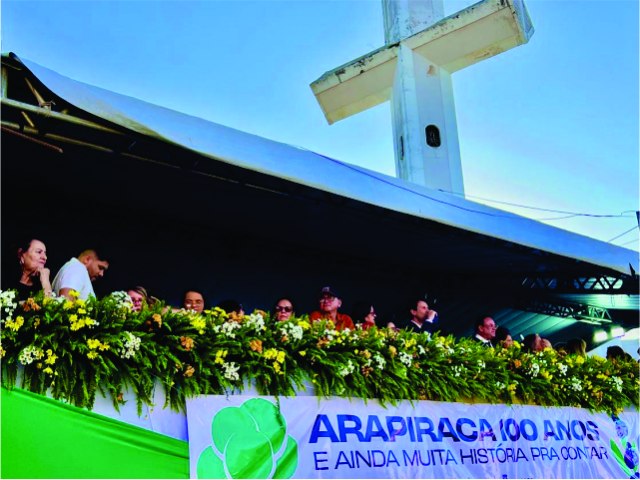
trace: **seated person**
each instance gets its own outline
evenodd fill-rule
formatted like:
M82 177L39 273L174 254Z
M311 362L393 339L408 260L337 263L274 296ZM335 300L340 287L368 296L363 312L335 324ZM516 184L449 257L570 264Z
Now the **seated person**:
M352 310L352 318L355 319L356 325L360 325L363 330L366 330L376 325L376 320L377 314L373 305L369 302L364 302L360 301L362 302L357 302Z
M402 328L417 333L421 333L425 332L432 333L440 329L438 313L434 310L430 309L428 303L425 301L424 296L420 296L408 302L409 311L411 318L402 325Z
M275 320L280 322L289 320L292 315L294 315L294 309L292 301L287 297L283 297L278 300L275 304L274 309L274 313L273 317Z
M244 312L242 304L235 300L231 299L227 299L222 301L218 303L217 307L220 308L230 315L231 318L236 317L240 317L244 316L245 312Z
M522 344L522 351L532 353L539 352L544 349L543 343L541 337L537 334L529 334L524 337Z
M193 311L200 314L204 311L205 307L205 300L203 294L196 290L192 289L184 292L183 298L183 307L184 309Z
M499 345L505 348L510 348L513 344L513 340L509 330L506 327L500 326L496 330L496 334L494 340L496 345Z
M46 247L42 241L36 239L32 239L17 249L17 253L20 269L20 277L14 288L18 291L18 299L23 300L27 298L30 294L34 294L43 289L45 296L52 296L52 287L50 281L50 270L45 266L47 260Z
M132 311L138 312L145 306L152 306L153 302L152 298L148 295L147 291L144 287L140 286L135 286L126 290L132 301Z
M575 354L583 357L586 356L586 350L587 344L585 340L581 338L573 338L568 340L566 346L565 351L566 349L567 354Z
M331 320L334 324L336 329L339 330L347 329L354 330L355 326L352 320L348 315L339 313L338 310L342 305L342 300L336 292L327 286L328 287L323 287L320 293L319 304L320 310L312 312L309 317L311 322L317 321L323 319Z
M496 325L494 320L490 317L486 316L482 316L476 321L475 326L475 333L472 339L482 343L489 348L494 346L493 342L496 335Z

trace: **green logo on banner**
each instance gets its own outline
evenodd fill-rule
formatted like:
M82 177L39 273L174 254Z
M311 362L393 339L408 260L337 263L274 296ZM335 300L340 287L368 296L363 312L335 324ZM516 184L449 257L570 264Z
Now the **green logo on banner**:
M297 443L287 432L286 421L274 404L264 399L255 398L245 402L239 407L225 407L214 416L211 427L213 444L208 446L200 455L197 465L197 478L290 478L295 472L298 462Z

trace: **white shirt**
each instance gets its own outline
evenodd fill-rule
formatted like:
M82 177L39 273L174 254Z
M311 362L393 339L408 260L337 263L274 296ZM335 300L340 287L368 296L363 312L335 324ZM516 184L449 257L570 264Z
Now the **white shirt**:
M480 335L476 333L475 338L477 339L481 342L488 346L494 347L493 346L490 340L488 340Z
M56 275L52 284L52 288L56 295L60 295L60 290L64 288L74 289L80 293L79 298L86 300L90 295L95 297L93 286L86 266L76 258L72 258L65 263Z

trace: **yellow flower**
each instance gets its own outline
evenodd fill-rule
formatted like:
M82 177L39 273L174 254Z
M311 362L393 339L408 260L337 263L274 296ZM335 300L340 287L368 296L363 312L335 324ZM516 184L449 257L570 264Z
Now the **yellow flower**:
M82 314L83 315L87 313L85 309L84 308L80 308L77 310L78 314Z
M24 323L24 319L21 315L15 318L17 319L10 319L5 322L5 326L9 328L11 330L15 332L17 332Z
M187 377L191 377L195 372L195 368L193 366L187 365L187 367L184 372L183 375L183 376Z
M298 352L300 356L304 357L306 354L307 353L306 350L303 350Z
M276 349L272 348L271 348L264 351L263 356L266 359L275 359L277 356L278 352Z
M277 362L277 361L273 363L273 365L274 371L278 374L284 375L284 373L281 369L280 363Z
M390 347L389 345L389 351L391 356L394 357L397 355L397 350L395 346L391 345Z
M90 351L92 352L87 353L87 357L90 359L94 359L97 358L98 354L98 353L94 351Z
M5 356L6 352L6 350L2 347L0 345L0 358L3 358Z
M69 294L72 298L76 300L79 298L80 294L78 291L71 289L73 290L70 290ZM81 299L82 304L80 305L84 305L84 301L82 300Z
M585 361L584 357L580 356L577 356L575 359L576 365L582 365Z
M276 361L280 363L284 363L285 359L285 355L286 355L284 351L279 351L276 358Z
M304 320L300 320L299 322L298 320L298 326L300 326L303 330L307 330L311 328L311 327L310 323Z
M162 318L160 314L156 313L152 315L152 318L155 323L157 323L159 328L162 326ZM203 322L204 324L204 319Z
M228 352L227 350L218 350L216 353L215 359L214 362L216 364L223 364L224 362L224 358L227 356Z
M55 363L58 357L53 352L51 349L47 349L47 358L45 361L45 363L52 365Z
M100 346L101 342L99 340L95 339L88 339L87 342L88 347L91 349L96 349Z
M62 306L63 309L68 310L72 309L73 307L73 302L70 300L66 300Z
M204 334L204 330L206 326L206 322L204 318L200 316L195 316L190 319L190 321L191 325L196 329L197 329L199 334Z
M53 369L52 371L51 367L47 367L45 368L44 368L43 372L49 374L49 375L53 375Z

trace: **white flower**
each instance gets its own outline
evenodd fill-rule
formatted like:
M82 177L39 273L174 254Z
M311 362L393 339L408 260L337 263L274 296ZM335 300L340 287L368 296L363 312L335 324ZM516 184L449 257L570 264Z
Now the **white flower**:
M506 384L505 384L502 382L497 381L496 383L495 381L495 386L496 388L501 390L505 388L506 388Z
M19 355L19 361L24 365L28 365L32 363L35 359L41 359L44 355L43 351L37 347L31 345L23 349Z
M462 367L457 365L452 367L452 370L454 374L454 377L458 377L461 375L462 371Z
M373 360L375 360L379 369L383 369L386 365L386 361L379 353L375 353L373 356Z
M2 315L2 321L8 320L12 318L13 313L18 305L16 297L16 293L13 289L8 291L0 291L0 310L4 310L5 315Z
M343 377L348 375L352 373L355 369L355 365L353 364L351 360L348 360L347 364L338 371L339 375L343 376Z
M400 362L404 364L405 366L410 367L412 364L413 357L409 354L401 351L398 356Z
M417 349L419 354L422 355L426 354L426 349L421 345L417 345Z
M558 365L559 372L560 371L563 376L566 375L567 369L568 371L568 366L564 364L560 363Z
M228 362L230 363L225 362L222 366L224 370L224 377L230 380L235 381L239 380L239 376L238 372L240 367L234 362Z
M115 299L117 303L119 308L124 308L131 311L133 304L131 297L124 291L114 291L109 295L114 299Z
M134 356L139 349L141 342L141 338L134 335L130 332L126 331L122 333L124 333L125 340L123 346L123 347L120 351L120 358L130 358Z
M479 368L481 369L485 369L486 367L486 363L482 360L478 360L477 363Z
M265 322L263 316L258 313L253 313L245 317L245 321L246 325L252 328L257 332L260 332L266 330Z
M576 377L574 375L570 380L570 387L575 391L581 391L582 389L581 381Z
M530 368L529 371L529 372L533 378L534 376L534 378L538 376L540 370L540 366L536 363L533 363Z
M616 376L612 376L611 379L610 379L613 384L615 388L618 392L622 392L623 383L622 379Z
M213 327L213 330L217 333L221 332L228 337L234 339L236 336L234 330L241 329L241 324L233 321L229 321Z
M284 322L280 327L280 333L289 337L295 340L301 340L303 336L303 330L301 326L294 324L290 322Z

